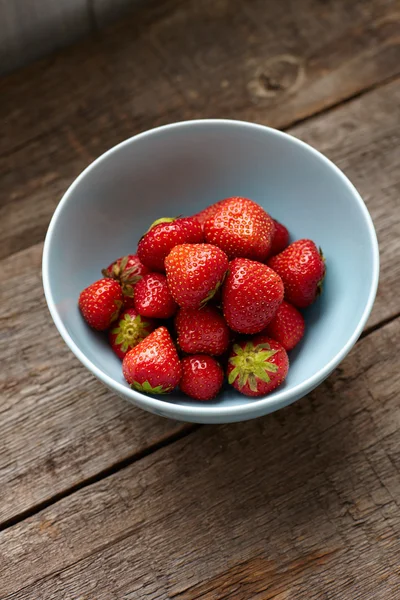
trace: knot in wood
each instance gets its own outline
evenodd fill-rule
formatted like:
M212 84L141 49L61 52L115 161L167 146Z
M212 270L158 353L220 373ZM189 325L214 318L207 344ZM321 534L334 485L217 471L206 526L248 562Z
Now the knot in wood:
M304 61L300 58L287 54L282 54L269 59L257 66L253 79L248 84L248 89L251 95L256 99L265 98L271 98L285 94L291 94L300 88L305 78L305 72Z

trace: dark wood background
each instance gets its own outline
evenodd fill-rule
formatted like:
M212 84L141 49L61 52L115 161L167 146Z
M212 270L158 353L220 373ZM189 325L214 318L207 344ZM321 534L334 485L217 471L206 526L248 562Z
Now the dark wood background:
M0 80L0 195L1 319L0 446L0 600L173 600L313 600L400 599L400 361L400 0L247 0L151 0L130 18L83 43ZM321 150L344 170L364 197L376 225L381 251L381 279L376 303L366 328L357 346L323 385L294 405L257 421L225 426L195 426L164 420L136 409L111 394L78 363L59 337L46 308L41 285L40 261L46 228L63 191L91 160L119 141L157 124L199 117L225 117L252 120L285 129Z

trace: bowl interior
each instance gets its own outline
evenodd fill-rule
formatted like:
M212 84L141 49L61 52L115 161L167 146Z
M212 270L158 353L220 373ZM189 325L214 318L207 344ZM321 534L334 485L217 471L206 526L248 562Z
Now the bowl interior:
M44 269L47 280L47 299L65 338L78 348L93 366L124 387L133 400L139 396L124 383L120 362L108 346L105 336L89 329L83 321L77 307L78 295L83 288L101 276L101 269L119 256L135 252L137 241L153 220L162 216L189 215L224 197L242 195L253 199L289 228L293 240L307 236L322 247L326 259L327 275L322 296L306 313L307 332L301 344L291 355L291 366L286 383L262 402L273 404L281 396L290 401L290 390L311 379L326 369L361 330L366 309L373 298L376 261L376 242L368 214L356 191L339 170L320 154L294 138L264 127L239 122L219 121L197 121L160 128L131 139L105 154L86 170L68 190L53 219L46 242ZM213 407L246 406L253 401L227 388L216 402L205 405L187 400L177 392L163 399L166 404L175 403L205 410Z

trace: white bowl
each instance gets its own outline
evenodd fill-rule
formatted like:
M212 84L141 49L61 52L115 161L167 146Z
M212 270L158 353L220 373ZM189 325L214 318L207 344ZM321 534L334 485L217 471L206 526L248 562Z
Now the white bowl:
M363 201L353 185L335 165L313 148L289 135L260 125L228 120L200 120L167 125L138 135L114 147L91 164L68 189L55 212L47 233L43 256L43 281L46 298L53 319L64 340L83 365L115 393L150 412L180 420L204 423L217 423L239 421L270 413L299 399L321 383L347 354L358 338L369 315L375 298L379 273L378 245L372 221ZM80 290L101 277L101 269L118 257L136 251L137 241L152 222L162 216L191 215L219 199L239 194L253 199L289 228L292 239L311 238L323 249L326 259L327 273L322 296L305 313L307 329L303 341L290 355L291 366L285 383L268 396L250 399L227 386L214 402L193 402L178 391L166 396L148 396L131 389L122 376L121 363L109 347L105 336L90 329L82 319L77 303Z

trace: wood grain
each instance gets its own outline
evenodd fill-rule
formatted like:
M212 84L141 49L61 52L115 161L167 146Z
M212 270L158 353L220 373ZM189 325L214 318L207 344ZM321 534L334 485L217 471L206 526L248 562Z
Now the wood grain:
M3 501L0 505L0 524L93 477L112 466L182 431L182 426L152 417L127 405L104 389L76 360L59 337L46 308L41 285L40 273L41 243L0 262L3 278L0 314L4 341L0 350L0 357L2 361L0 438L5 449L0 455L0 484ZM294 133L319 147L342 166L365 196L378 230L382 260L380 291L368 326L375 326L383 320L393 317L399 310L398 299L400 292L399 255L399 208L400 182L397 162L399 131L396 109L400 102L400 82L394 82L328 114L320 116L294 129ZM26 214L13 214L12 210L3 212L4 237L12 226L18 229L20 221L33 222L50 192L38 183L38 190L27 199ZM20 303L27 285L30 291L29 302ZM54 166L62 164L62 155L54 155ZM48 186L59 185L48 179ZM29 207L36 206L34 215ZM47 168L44 162L43 178ZM5 220L8 214L13 221Z
M111 393L82 367L63 342L52 322L46 306L41 284L40 267L42 248L42 244L12 257L1 265L4 284L1 288L0 318L1 328L0 361L2 367L0 383L0 485L1 491L0 524L99 473L122 461L140 454L181 432L190 431L191 426L153 416L135 408ZM16 298L24 298L23 304L16 304Z
M0 534L0 598L11 600L78 598L102 600L146 598L184 600L205 599L251 599L298 600L373 598L383 600L400 596L400 537L399 416L400 380L397 351L400 340L400 318L363 339L324 385L294 405L262 419L235 425L206 427L107 478L72 495Z
M164 120L212 116L251 119L283 127L400 73L399 20L399 0L340 0L324 2L317 0L280 0L250 0L244 3L239 0L156 0L142 3L130 18L90 40L30 67L0 82L0 112L4 121L0 149L0 154L8 153L41 136L46 145L58 137L63 125L69 123L75 133L90 128L92 137L101 135L100 118L111 114L116 121L125 121L125 136L151 126L154 119L162 115ZM103 138L103 149L114 142Z

